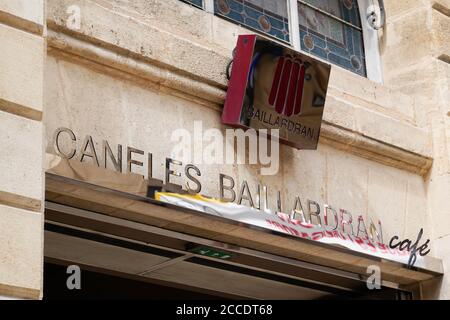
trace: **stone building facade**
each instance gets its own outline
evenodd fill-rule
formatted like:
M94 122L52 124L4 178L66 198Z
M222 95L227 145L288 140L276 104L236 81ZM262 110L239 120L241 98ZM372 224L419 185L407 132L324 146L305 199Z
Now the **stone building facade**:
M55 161L54 132L61 127L71 128L76 135L79 148L84 135L92 135L96 144L105 138L112 144L130 145L143 150L150 150L160 159L171 153L170 136L179 127L192 132L194 120L202 120L204 127L225 129L220 120L227 87L226 71L238 35L256 32L212 13L210 7L202 8L177 0L0 0L0 184L0 296L39 299L43 297L44 239L44 220L47 198L54 192L46 181L46 173ZM219 171L234 177L238 183L246 180L253 189L260 180L280 191L289 204L297 192L311 199L349 209L367 219L382 220L384 236L415 239L420 228L424 228L424 237L431 240L431 256L442 260L444 275L420 282L421 298L450 299L450 217L450 123L450 2L446 0L385 0L386 24L366 46L366 57L376 64L366 77L349 71L333 63L318 149L314 151L300 151L281 145L279 174L258 178L257 167L245 165L200 166L204 176L215 177ZM202 193L217 197L217 179L204 179ZM155 176L164 176L163 167L155 164ZM374 40L379 47L370 47Z

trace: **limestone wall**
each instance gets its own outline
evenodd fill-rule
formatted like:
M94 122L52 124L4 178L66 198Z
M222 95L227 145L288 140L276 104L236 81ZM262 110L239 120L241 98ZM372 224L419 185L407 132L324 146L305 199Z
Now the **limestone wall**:
M426 178L429 215L432 219L432 225L435 248L435 255L444 259L444 267L449 270L448 248L450 248L449 223L450 209L446 204L450 198L450 89L450 0L437 0L435 1L385 1L389 15L388 24L385 31L382 51L386 84L414 98L416 102L416 112L419 126L429 128L432 141L433 159L433 165ZM450 299L450 279L445 275L439 298Z
M100 158L102 139L106 139L115 150L117 144L134 147L154 155L154 178L164 179L164 161L166 156L170 156L175 142L170 142L172 132L182 127L194 134L194 121L203 120L203 129L218 128L223 131L225 127L220 124L220 110L197 104L169 94L152 85L140 86L133 82L108 75L57 56L47 59L46 103L47 141L52 141L55 130L59 127L71 128L77 136L76 150L80 151L85 135L92 135ZM239 187L244 179L249 182L250 189L255 193L258 182L268 185L270 201L275 205L276 191L281 190L286 209L291 210L296 196L347 209L354 214L383 221L386 238L396 234L413 238L421 227L427 224L425 181L419 175L387 166L338 150L327 144L320 144L318 151L299 151L285 146L281 147L280 170L276 176L259 177L259 167L246 165L198 165L202 172L203 194L218 197L218 181L220 172L234 177ZM146 166L134 168L134 172L147 176ZM46 152L55 153L54 145L48 143ZM184 179L174 178L174 182L184 185ZM86 158L84 162L95 165L92 159ZM135 157L141 161L145 161L146 155Z
M0 296L23 298L40 298L42 294L43 250L43 184L43 154L44 146L42 114L43 108L43 71L46 52L44 34L44 2L40 0L0 0L0 144L2 148L0 155Z

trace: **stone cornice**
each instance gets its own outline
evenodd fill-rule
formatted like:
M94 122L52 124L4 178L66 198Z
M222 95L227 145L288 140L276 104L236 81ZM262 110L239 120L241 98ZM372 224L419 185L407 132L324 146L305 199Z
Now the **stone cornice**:
M338 149L343 150L364 158L397 168L415 173L424 176L432 166L432 158L399 148L399 147L368 137L361 133L349 130L324 121L322 124L320 138L319 142L330 145Z
M33 21L28 20L5 11L0 10L0 23L13 27L18 29L38 36L42 36L43 32L43 28L42 24L37 23Z

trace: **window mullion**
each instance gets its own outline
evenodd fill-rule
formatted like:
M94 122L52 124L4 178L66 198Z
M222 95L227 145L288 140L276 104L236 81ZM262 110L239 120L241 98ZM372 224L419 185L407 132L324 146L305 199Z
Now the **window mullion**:
M378 31L374 29L368 24L367 19L367 11L369 6L373 4L371 0L357 0L359 7L361 20L364 49L365 55L367 76L370 80L381 83L383 82L382 76L381 61L378 36Z
M209 13L213 13L214 15L214 0L204 0L204 7L205 11Z
M299 51L301 50L300 39L299 21L298 14L298 7L297 0L287 0L288 2L289 18L288 16L289 22L290 33L291 39L291 43L293 47L295 50Z

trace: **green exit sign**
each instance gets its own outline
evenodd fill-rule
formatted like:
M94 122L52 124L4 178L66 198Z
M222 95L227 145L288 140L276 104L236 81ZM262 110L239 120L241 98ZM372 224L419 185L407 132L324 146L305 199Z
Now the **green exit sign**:
M226 259L232 258L232 254L227 252L221 251L207 247L196 247L188 251L190 251L190 252L205 256L221 259L225 260Z

